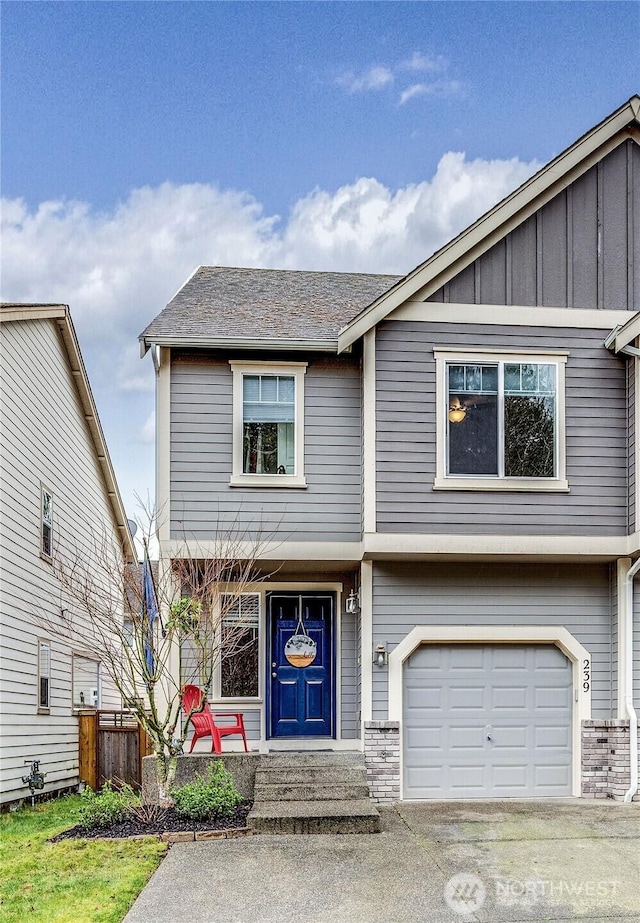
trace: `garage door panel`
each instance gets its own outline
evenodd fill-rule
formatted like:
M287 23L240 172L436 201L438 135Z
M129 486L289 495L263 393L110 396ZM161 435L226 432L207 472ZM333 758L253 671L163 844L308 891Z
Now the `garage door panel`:
M486 785L486 766L481 763L470 763L466 765L450 764L447 769L447 773L450 779L452 791L459 793L466 791L474 791L477 793L483 791ZM461 793L459 797L464 797Z
M516 796L527 790L530 784L530 768L528 763L513 763L511 764L497 765L493 767L492 776L492 787L500 789L504 791L511 790Z
M485 661L489 661L490 668L498 673L503 673L510 670L519 671L527 670L527 665L528 661L526 648L521 647L507 645L503 646L496 646L489 651L485 646Z
M561 795L565 794L565 789L570 786L571 778L570 768L563 765L554 766L552 765L542 765L534 768L534 781L535 785L548 791L556 789L556 794Z
M442 696L442 689L427 686L408 688L406 695L407 701L407 708L412 709L428 711L430 709L440 709L444 707Z
M534 706L536 710L553 710L560 709L565 711L571 703L571 689L555 687L535 688Z
M553 725L547 723L535 726L534 733L534 747L551 750L556 749L564 751L571 745L571 734L570 729L563 724Z
M461 648L459 652L450 651L449 656L444 658L445 669L454 674L470 671L474 671L479 674L483 674L485 669L485 664L482 652L472 647L466 647L463 651Z
M454 797L514 797L571 795L571 767L572 665L557 647L550 645L425 645L415 651L405 665L405 700L403 732L404 762L404 794L405 798Z
M497 755L506 752L517 750L531 751L532 737L530 724L510 725L494 722L491 730L492 738L491 742L485 741L487 747L491 748Z
M475 723L451 724L443 735L443 741L447 744L450 749L461 750L482 750L484 745L484 730Z
M493 685L490 689L491 707L492 711L499 710L512 711L526 709L530 709L529 692L528 687L512 685L501 685Z
M466 713L471 711L475 712L482 711L486 708L485 701L485 685L471 686L460 686L456 684L449 687L448 693L448 706L451 711L462 710Z

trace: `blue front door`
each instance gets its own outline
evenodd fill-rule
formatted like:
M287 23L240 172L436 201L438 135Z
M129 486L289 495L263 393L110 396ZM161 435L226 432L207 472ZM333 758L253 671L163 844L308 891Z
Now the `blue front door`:
M269 621L268 669L269 683L269 737L331 737L333 733L334 713L333 623L335 598L333 594L309 593L273 593L267 594ZM300 667L292 665L285 657L285 644L300 628L300 614L304 633L316 641L316 657L310 665Z

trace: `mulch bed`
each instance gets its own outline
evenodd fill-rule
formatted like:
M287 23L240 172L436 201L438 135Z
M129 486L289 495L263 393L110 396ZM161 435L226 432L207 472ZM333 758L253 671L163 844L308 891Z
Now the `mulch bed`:
M246 827L246 818L254 802L244 801L239 804L231 814L221 817L213 817L205 821L196 821L179 816L173 808L168 808L156 823L145 823L134 817L118 824L89 828L85 828L78 825L51 838L50 843L69 839L120 838L147 836L157 836L168 833L196 832L230 830Z

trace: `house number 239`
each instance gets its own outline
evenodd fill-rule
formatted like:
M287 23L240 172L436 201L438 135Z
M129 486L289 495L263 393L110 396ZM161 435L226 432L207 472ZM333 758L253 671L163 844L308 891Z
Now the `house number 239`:
M583 690L583 691L588 692L590 688L590 659L584 659L582 663Z

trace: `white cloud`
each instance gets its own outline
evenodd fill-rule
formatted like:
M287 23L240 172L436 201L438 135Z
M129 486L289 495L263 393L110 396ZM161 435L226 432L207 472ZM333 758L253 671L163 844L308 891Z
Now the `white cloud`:
M425 55L417 51L415 51L410 58L402 62L398 65L398 69L419 72L442 72L447 70L449 66L448 60L443 55L431 56Z
M85 202L48 201L31 210L20 198L2 202L2 296L5 300L67 303L71 310L123 491L144 493L149 485L154 460L130 449L134 442L150 451L154 375L150 361L139 361L137 336L200 264L394 273L407 272L529 176L537 165L516 160L468 161L463 153L449 152L442 157L433 178L392 191L374 178L361 178L332 192L318 189L298 201L285 221L265 214L262 205L248 193L222 190L207 184L175 185L168 183L134 190L128 198L110 211L97 211Z
M460 95L463 91L463 86L461 82L456 80L438 80L428 83L420 83L411 85L401 92L399 102L400 106L412 99L421 96L429 96L442 98Z
M377 91L382 89L394 81L394 77L392 72L388 67L382 66L373 66L360 74L356 74L350 71L342 74L337 77L336 82L351 94L368 91Z
M338 76L335 82L350 94L381 90L389 86L397 84L401 87L413 74L431 74L434 79L411 84L400 90L399 104L403 105L411 99L425 96L443 98L461 95L464 89L464 83L450 75L450 62L442 55L428 55L415 50L409 58L386 65L375 65L361 72L347 71Z
M155 411L152 411L140 430L139 435L140 441L144 444L153 444L155 440Z

